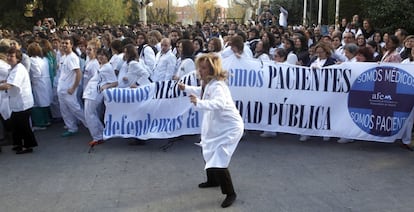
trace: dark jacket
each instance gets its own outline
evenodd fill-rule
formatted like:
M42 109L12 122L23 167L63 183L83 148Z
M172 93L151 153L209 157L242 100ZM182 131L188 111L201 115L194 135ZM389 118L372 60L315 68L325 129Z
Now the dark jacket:
M323 67L332 65L336 64L337 61L332 57L328 57L323 66ZM316 57L315 57L311 59L307 65L308 67L318 58Z

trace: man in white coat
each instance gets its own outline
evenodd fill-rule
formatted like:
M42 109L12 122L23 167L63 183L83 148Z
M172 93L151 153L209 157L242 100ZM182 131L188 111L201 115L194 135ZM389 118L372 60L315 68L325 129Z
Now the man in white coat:
M171 42L169 38L163 38L161 41L161 51L157 53L154 67L153 72L151 78L153 82L158 81L171 80L175 71L175 67L177 59L173 53L172 54L171 46Z
M63 137L73 136L78 130L78 120L82 122L86 127L84 115L84 112L79 103L76 95L82 76L80 68L80 64L78 56L72 51L73 44L73 40L69 37L64 37L61 42L63 54L61 58L59 66L60 74L57 91L59 100L60 108L64 122L67 127L67 131L62 134Z

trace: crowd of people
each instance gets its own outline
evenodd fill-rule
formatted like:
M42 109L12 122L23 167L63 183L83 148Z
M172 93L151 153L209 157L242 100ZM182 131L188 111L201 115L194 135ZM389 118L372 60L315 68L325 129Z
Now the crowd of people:
M102 133L104 127L101 119L103 111L103 90L113 87L135 87L157 81L176 80L195 69L195 59L204 53L213 53L225 58L234 54L239 57L254 58L264 61L271 61L318 68L344 62L373 62L414 63L414 35L411 35L401 27L392 32L385 32L375 28L367 17L360 22L358 15L354 15L349 24L345 18L338 29L331 25L325 34L320 26L311 27L295 26L280 26L269 11L264 11L265 17L271 17L272 21L264 19L249 25L232 22L228 23L214 24L208 22L185 26L181 25L155 24L126 26L92 25L87 27L75 26L56 27L53 19L48 18L38 21L31 31L19 31L0 30L0 72L1 111L2 117L0 139L4 139L4 131L12 131L13 149L19 154L32 152L37 143L32 131L46 129L55 120L63 119L66 131L61 134L65 137L76 135L80 122L88 128L92 138L88 145L95 145L103 142ZM262 132L261 137L276 137L276 132ZM310 137L302 134L299 140L304 141ZM352 141L348 139L339 139L338 142L344 143ZM22 122L28 125L15 125ZM24 134L22 131L21 126L25 126Z

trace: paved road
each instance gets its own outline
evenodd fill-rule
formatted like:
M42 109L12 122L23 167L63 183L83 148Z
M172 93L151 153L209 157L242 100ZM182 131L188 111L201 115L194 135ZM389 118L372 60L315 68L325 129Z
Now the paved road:
M51 211L49 212L72 211L98 212L131 211L137 212L156 211L174 212L215 211L244 211L248 212L309 211L359 211L363 212L372 211L414 211L414 153L403 149L397 143L391 144L358 141L350 144L338 144L332 140L327 142L315 137L306 142L298 142L298 136L287 134L280 134L277 138L267 139L259 137L259 132L250 131L240 144L232 160L230 168L238 197L234 205L226 209L219 208L223 197L218 188L199 189L197 185L205 179L200 149L192 143L198 141L198 136L185 136L165 152L160 149L168 140L150 140L146 145L136 146L128 145L128 139L111 139L104 144L97 146L93 152L87 154L89 137L85 129L78 135L68 138L61 138L62 124L56 124L46 131L35 132L40 144L33 154L15 155L10 146L5 146L0 154L0 212Z

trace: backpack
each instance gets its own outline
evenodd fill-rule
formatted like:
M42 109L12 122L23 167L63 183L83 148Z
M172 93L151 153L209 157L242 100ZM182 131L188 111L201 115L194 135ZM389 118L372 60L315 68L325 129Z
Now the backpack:
M147 44L145 45L144 46L141 52L142 53L142 57L145 58L145 54L144 56L145 52L144 54L145 51L144 50L147 46L152 48L152 50L153 50L155 55L157 55L158 51L156 47L154 46L152 46Z

